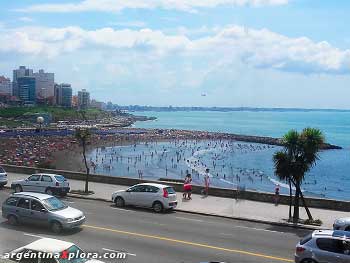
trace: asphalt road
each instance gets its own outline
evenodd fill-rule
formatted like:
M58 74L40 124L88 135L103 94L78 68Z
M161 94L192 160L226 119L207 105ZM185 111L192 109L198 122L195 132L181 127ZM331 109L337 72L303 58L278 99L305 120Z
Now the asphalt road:
M5 219L0 220L0 254L22 246L34 241L41 237L51 237L76 243L86 251L95 252L103 252L107 250L122 251L129 253L125 262L156 263L181 262L192 263L207 262L238 262L242 263L249 262L265 263L269 262L294 262L293 257L295 245L302 236L307 235L307 231L248 222L176 212L161 214L156 214L149 210L133 208L121 209L116 207L110 203L70 198L63 199L68 205L81 210L86 214L87 220L84 226L80 229L63 233L57 236L48 230L30 226L19 226L13 227L7 224ZM0 202L2 203L9 194L9 190L0 190ZM107 262L118 262L115 260L103 260Z

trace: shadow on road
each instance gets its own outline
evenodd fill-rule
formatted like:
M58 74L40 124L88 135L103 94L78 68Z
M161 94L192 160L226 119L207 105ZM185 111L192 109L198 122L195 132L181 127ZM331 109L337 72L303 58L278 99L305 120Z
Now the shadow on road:
M21 224L14 226L10 225L7 221L2 221L0 224L0 228L8 229L13 231L22 232L34 235L40 235L51 236L54 238L58 236L68 236L76 234L80 232L84 228L75 228L71 230L63 230L61 233L57 234L50 231L49 227L41 227L34 225L25 224Z

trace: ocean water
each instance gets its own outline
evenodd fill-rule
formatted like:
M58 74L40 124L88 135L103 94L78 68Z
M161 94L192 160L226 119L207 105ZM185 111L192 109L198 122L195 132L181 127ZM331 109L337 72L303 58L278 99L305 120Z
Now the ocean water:
M252 143L217 141L212 142L206 141L179 141L171 142L152 143L97 149L90 153L89 158L97 163L96 172L118 176L126 175L136 177L141 173L143 178L157 179L161 177L183 178L187 170L191 173L196 184L203 184L203 176L205 168L210 168L211 185L229 188L237 187L261 191L273 192L276 183L281 184L281 193L288 193L287 185L283 182L279 182L274 173L272 155L281 147ZM306 127L313 127L321 129L325 135L327 142L342 146L343 150L330 150L321 152L319 161L306 176L302 187L305 195L331 198L345 200L349 200L350 196L350 112L332 112L328 111L316 112L252 112L248 111L232 112L136 112L140 115L157 116L157 121L137 122L135 126L141 128L168 128L211 131L264 136L279 137L291 129L301 130Z

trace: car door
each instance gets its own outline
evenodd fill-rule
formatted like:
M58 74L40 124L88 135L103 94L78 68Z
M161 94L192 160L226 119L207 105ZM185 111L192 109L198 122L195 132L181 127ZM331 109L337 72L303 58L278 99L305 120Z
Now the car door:
M341 241L337 239L327 238L318 238L316 241L317 246L319 250L316 255L319 263L342 263L346 261L342 261L343 251L341 247Z
M16 211L15 211L17 216L18 216L19 221L23 223L30 223L31 219L30 210L30 198L25 198L23 197L19 199L17 203Z
M27 191L36 192L40 189L40 179L41 175L39 174L34 174L25 180L22 186L23 191Z
M126 204L138 206L142 206L141 198L142 192L144 188L144 186L142 185L136 185L136 186L129 188L126 192L125 196L125 200Z
M143 206L148 207L152 207L153 204L153 202L160 198L156 198L159 196L158 190L159 192L159 188L158 188L154 186L146 185L144 189L143 190L143 195L139 198L142 198L142 202Z
M40 186L37 191L44 192L45 192L47 188L52 186L53 182L52 178L51 177L51 176L43 174L41 177L40 182Z
M48 225L48 212L41 203L37 200L32 199L30 205L30 223L42 226L43 225Z

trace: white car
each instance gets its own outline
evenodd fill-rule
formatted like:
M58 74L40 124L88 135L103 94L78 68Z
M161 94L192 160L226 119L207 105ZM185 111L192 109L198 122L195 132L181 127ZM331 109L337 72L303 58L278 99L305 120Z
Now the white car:
M12 259L20 263L37 263L41 262L50 263L65 263L69 262L80 263L102 263L104 262L93 259L81 258L73 258L70 260L67 259L65 255L69 256L69 252L70 253L78 255L82 255L83 251L78 246L73 243L68 242L55 239L47 238L42 238L27 245L10 252L8 256L4 255L3 257ZM25 258L26 251L28 256L32 258ZM39 259L41 253L41 257L46 257L43 259ZM59 255L59 257L55 257L55 255ZM54 256L50 258L51 254Z
M335 230L339 230L350 231L350 217L346 218L342 218L336 219L333 225L333 229Z
M7 179L7 174L5 170L0 166L0 187L2 187L7 184L8 180Z
M176 193L173 187L165 185L153 183L145 183L141 184L138 184L131 187L126 190L115 191L112 195L112 200L116 205L118 207L122 207L126 205L132 205L142 207L153 208L154 211L158 213L163 211L176 208L177 204L177 198Z
M29 192L38 192L45 193L49 195L56 195L65 196L70 190L69 184L67 180L64 176L56 174L34 174L27 178L28 179L13 181L10 187L16 191L14 192L20 192L24 191Z

